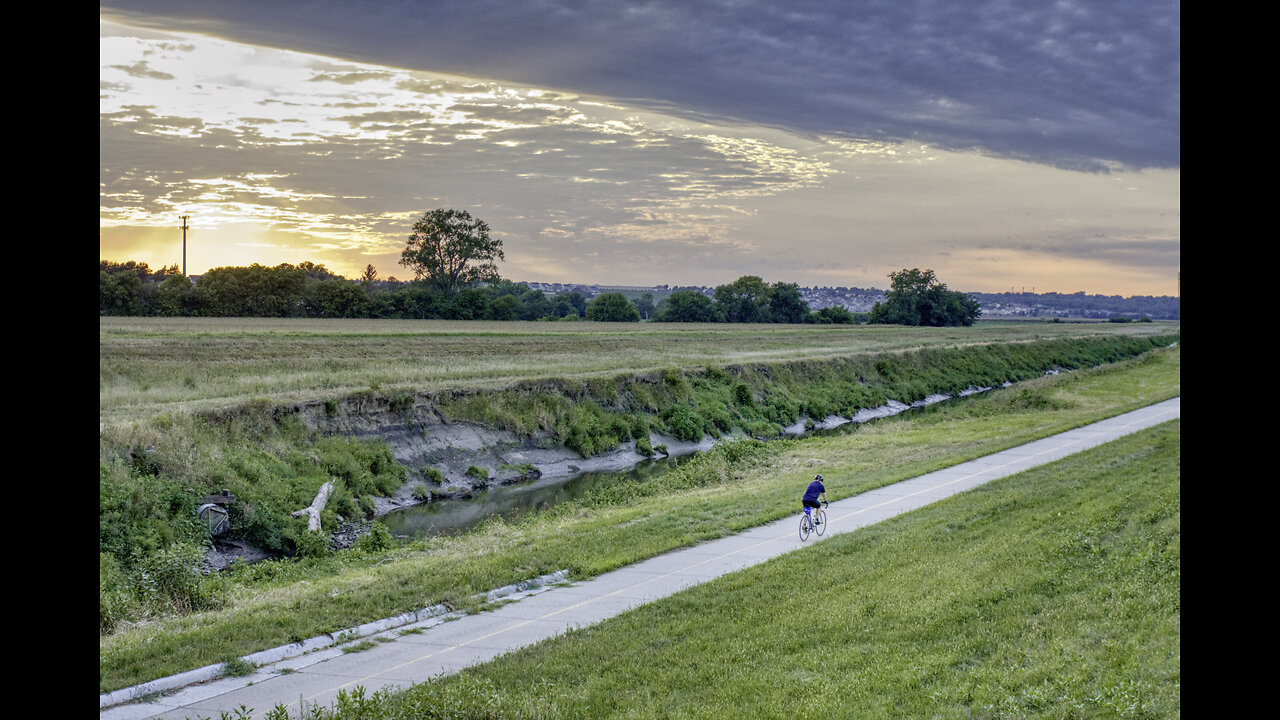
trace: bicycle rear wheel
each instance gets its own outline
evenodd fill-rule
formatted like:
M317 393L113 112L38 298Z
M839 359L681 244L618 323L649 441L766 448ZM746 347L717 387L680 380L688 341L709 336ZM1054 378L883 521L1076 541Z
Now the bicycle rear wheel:
M827 517L825 511L820 508L815 510L814 529L819 536L824 535L827 525Z
M813 525L808 515L802 515L800 520L799 533L802 542L806 541L813 530Z

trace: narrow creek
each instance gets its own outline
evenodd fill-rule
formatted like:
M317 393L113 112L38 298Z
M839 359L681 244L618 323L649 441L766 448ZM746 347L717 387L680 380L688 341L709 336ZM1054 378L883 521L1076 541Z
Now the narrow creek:
M622 482L642 482L662 475L670 469L692 458L693 453L672 457L647 460L626 471L586 472L571 476L537 480L524 484L500 486L477 492L471 499L448 499L426 503L394 511L379 518L393 536L405 538L459 534L492 517L512 519L528 512L543 509L582 497L594 488Z
M379 521L395 536L403 538L418 538L462 533L491 517L514 518L531 511L548 508L559 503L579 498L595 487L624 482L646 482L660 477L670 469L694 457L696 452L663 458L646 460L626 471L589 472L534 481L526 484L494 487L477 493L469 499L450 499L426 503L394 511L380 517ZM878 408L860 411L851 418L833 416L820 421L801 421L784 429L788 436L818 436L848 432L870 421L894 416L951 399L952 396L937 394L909 405L892 400ZM972 388L957 394L965 397L991 388Z

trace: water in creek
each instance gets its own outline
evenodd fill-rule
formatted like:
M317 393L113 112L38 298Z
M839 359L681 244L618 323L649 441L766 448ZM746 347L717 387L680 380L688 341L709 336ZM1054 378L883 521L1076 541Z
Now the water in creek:
M580 498L596 486L621 482L643 482L660 476L670 468L694 456L688 455L644 461L628 471L588 472L567 478L561 477L524 484L495 487L478 493L470 499L454 499L432 502L389 513L379 519L393 535L412 538L462 533L494 515L509 519L530 511L551 507L561 502ZM844 432L876 419L892 416L949 399L947 395L932 395L924 400L908 405L894 401L882 407L863 411L851 418L830 418L806 430L803 423L787 428L789 435L817 435ZM976 388L959 394L964 395L984 391L990 388Z
M621 482L641 482L660 476L670 468L692 458L690 454L675 457L647 460L626 471L618 472L587 472L567 478L562 477L516 485L501 486L478 492L470 499L451 499L432 502L392 512L379 519L393 535L401 537L420 537L461 533L494 515L509 519L530 511L548 508L557 504L582 497L594 487Z

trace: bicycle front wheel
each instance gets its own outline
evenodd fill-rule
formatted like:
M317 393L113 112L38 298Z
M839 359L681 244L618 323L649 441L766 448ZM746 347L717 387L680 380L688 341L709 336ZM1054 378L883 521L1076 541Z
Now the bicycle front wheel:
M820 508L815 510L814 528L818 536L824 535L827 525L827 517L825 511Z
M806 541L813 530L813 526L808 515L802 515L800 520L799 533L802 542Z

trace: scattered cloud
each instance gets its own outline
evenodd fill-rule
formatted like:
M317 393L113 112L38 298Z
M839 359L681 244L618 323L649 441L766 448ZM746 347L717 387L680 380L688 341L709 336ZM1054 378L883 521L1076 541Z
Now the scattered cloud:
M466 209L488 221L508 250L504 275L514 279L715 285L748 273L801 284L884 285L888 270L933 266L952 288L1002 290L1010 274L1090 284L1060 290L1151 294L1174 293L1179 244L1177 10L1155 6L1143 26L1136 12L1103 4L947 6L929 15L889 2L859 3L856 16L821 2L782 4L650 2L645 4L475 1L464 10L444 1L433 27L415 3L364 3L358 19L342 4L283 1L239 18L240 4L104 3L100 44L100 250L104 256L171 265L175 217L189 213L202 238L191 254L193 264L313 260L354 277L369 262L384 276L405 273L395 264L413 219L435 206Z

